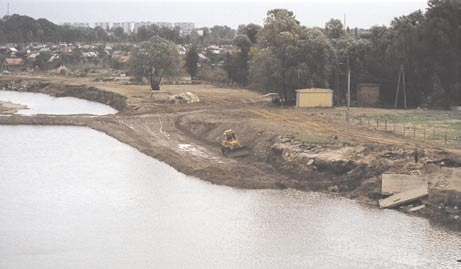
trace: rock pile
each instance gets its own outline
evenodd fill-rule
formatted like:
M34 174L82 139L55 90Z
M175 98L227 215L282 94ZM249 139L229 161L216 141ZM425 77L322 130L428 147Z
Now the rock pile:
M188 103L186 104L192 103L196 103L200 102L200 98L196 95L190 92L185 92L180 94L171 96L169 98L169 102L172 103Z

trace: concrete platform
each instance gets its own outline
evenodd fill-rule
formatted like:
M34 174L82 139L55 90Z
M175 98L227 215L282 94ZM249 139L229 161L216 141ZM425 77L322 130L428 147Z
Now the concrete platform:
M381 195L391 195L403 192L417 188L423 186L427 188L428 182L427 178L420 176L415 175L397 174L382 174L382 184Z
M428 191L427 186L420 186L418 188L406 191L396 194L384 199L379 200L380 209L381 208L390 208L399 206L413 201L424 197L428 195Z

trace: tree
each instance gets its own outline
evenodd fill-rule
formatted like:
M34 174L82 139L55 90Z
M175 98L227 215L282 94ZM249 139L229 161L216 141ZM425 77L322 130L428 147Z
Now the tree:
M230 56L230 66L228 70L230 70L229 74L229 78L241 85L246 86L248 79L248 71L249 73L248 67L249 55L251 44L252 44L249 38L245 35L238 35L234 40L234 45L238 47L240 51L236 54Z
M305 87L328 87L328 80L331 74L334 51L329 41L321 31L317 29L308 29L300 25L291 11L280 9L268 11L266 20L263 28L258 34L258 49L253 59L250 64L250 76L251 80L250 87L260 89L271 84L270 88L278 91L282 102L286 103L294 99L295 93L294 89Z
M130 68L135 77L148 79L152 90L160 90L160 84L165 75L171 74L176 70L179 60L179 56L174 43L165 39L155 36L151 40L140 43L139 46L134 49L130 58Z
M425 15L426 19L424 23L424 42L427 54L428 62L431 69L430 73L439 77L441 87L445 89L446 99L453 105L461 105L461 96L460 79L461 75L460 68L461 61L459 44L461 35L461 29L460 16L461 4L459 0L428 0L428 6L429 6ZM430 78L432 75L426 75L425 78ZM429 81L427 84L431 84Z
M199 56L198 54L195 46L192 46L189 50L186 55L186 64L185 64L187 72L190 74L192 80L197 75L198 71L198 66Z
M121 27L117 27L113 29L113 33L115 37L119 40L123 40L125 36L124 29Z
M253 44L256 44L257 40L256 35L257 37L258 32L263 28L261 26L256 24L251 23L247 25L239 25L238 32L239 35L246 35Z
M335 19L331 18L325 25L325 29L326 35L330 38L334 39L344 37L346 33L344 30L344 27L342 23L339 19Z
M235 36L236 31L231 28L227 26L220 26L216 25L211 28L210 29L210 33L206 41L208 43L216 45L229 44L231 44ZM204 30L204 39L205 37L205 28Z

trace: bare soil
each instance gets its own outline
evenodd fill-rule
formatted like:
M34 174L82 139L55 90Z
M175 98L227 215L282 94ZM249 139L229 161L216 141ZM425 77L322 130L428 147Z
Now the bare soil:
M9 76L0 79L0 89L35 91L61 96L68 95L106 103L120 110L116 115L100 116L42 116L24 117L16 115L0 116L0 124L54 124L87 126L106 133L146 154L165 162L181 172L217 184L241 188L291 188L327 192L348 197L375 206L380 196L380 177L382 173L420 174L429 178L430 186L430 197L424 201L426 208L415 213L436 221L450 224L460 230L461 182L460 174L461 160L461 150L444 148L417 141L413 141L403 136L349 124L334 116L344 112L346 108L316 109L298 109L291 107L274 107L268 99L257 93L243 89L222 88L210 85L162 85L162 91L153 94L147 85L128 85L125 79L102 82L88 78ZM242 144L250 147L251 153L248 157L232 159L221 156L220 141L223 131L230 128L234 129ZM200 97L200 102L191 104L173 104L166 102L168 96L182 93L188 91ZM391 113L387 110L366 108L352 108L353 113ZM419 160L415 164L414 155L415 148L418 152ZM94 94L94 89L100 89L102 93ZM13 79L17 84L11 86Z

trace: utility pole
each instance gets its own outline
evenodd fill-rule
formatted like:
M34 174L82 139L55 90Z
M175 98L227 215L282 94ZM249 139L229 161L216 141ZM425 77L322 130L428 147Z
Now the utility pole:
M351 73L350 68L349 56L347 56L347 79L348 77L347 84L347 112L346 117L348 122L349 121L350 113L350 103L351 99L350 86Z
M395 109L397 109L398 98L400 87L400 82L402 78L403 84L404 104L404 106L405 110L407 108L406 93L405 77L404 70L404 65L402 64L401 63L399 73L398 82L395 99Z
M401 67L402 73L403 85L404 101L404 109L407 109L406 91L405 76L404 70L404 66L402 63Z
M297 89L300 89L300 71L298 67L297 72Z

